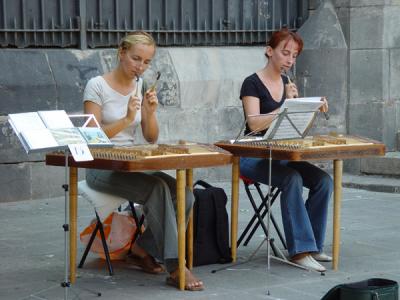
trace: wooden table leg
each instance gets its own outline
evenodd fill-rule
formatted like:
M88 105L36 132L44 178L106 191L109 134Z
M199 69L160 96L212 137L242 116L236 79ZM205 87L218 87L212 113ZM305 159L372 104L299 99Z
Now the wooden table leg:
M340 240L340 227L341 207L342 185L342 178L343 160L334 160L333 164L334 168L334 200L333 223L333 243L332 247L333 257L332 266L333 270L337 271L339 262Z
M239 187L239 157L234 156L232 160L232 180L231 203L231 253L233 262L235 262L237 257L237 235L238 229L237 231L238 225L238 209Z
M76 279L76 267L77 245L77 185L78 169L75 167L70 167L69 170L69 241L70 253L69 257L70 279L69 277L71 283L75 283Z
M187 232L187 267L191 270L193 267L193 210L191 210L189 217L188 224L186 232ZM193 191L193 170L191 169L187 169L186 172L186 186L189 190Z
M185 282L185 231L186 227L185 216L185 170L180 169L176 170L177 190L177 220L178 242L178 251L179 273L179 286L180 290L184 290Z

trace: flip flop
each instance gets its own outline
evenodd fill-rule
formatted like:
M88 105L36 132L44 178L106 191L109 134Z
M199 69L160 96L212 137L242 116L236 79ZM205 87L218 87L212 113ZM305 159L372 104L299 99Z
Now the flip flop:
M139 268L143 271L147 273L154 274L160 274L166 271L164 269L160 264L158 264L152 256L148 255L142 258L131 254L127 256L126 261L130 264L134 265L134 266Z
M179 289L179 280L177 279L175 279L169 276L169 277L166 278L166 283L171 286L175 287ZM202 291L204 289L203 285L199 286L191 286L185 285L184 288L185 290L190 291Z

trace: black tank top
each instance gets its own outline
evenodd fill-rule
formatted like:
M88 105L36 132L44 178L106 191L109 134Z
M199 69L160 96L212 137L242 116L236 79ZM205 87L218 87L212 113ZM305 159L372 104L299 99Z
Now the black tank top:
M285 88L280 102L275 101L272 97L269 91L263 83L256 73L254 73L246 78L243 83L241 89L240 94L240 98L242 101L243 97L250 96L259 98L260 102L260 114L264 114L269 113L277 109L283 104L286 97ZM281 75L282 80L285 86L288 82L287 76ZM264 135L267 129L262 131L254 134L254 135L260 136ZM246 123L245 134L249 134L251 131Z

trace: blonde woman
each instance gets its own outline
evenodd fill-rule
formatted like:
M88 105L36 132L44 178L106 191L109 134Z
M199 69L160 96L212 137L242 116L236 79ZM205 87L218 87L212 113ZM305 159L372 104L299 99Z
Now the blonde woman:
M156 46L154 39L148 33L137 31L129 34L122 39L118 48L118 64L111 72L90 79L84 91L84 113L94 114L104 131L115 145L133 145L135 141L135 130L140 126L143 136L147 142L153 143L157 141L159 133L156 111L158 104L157 96L155 90L149 90L142 93L143 82L140 77L149 66L155 54ZM176 196L176 183L174 178L162 172L121 172L95 169L87 170L86 179L89 186L94 189L126 198L143 205L147 223L147 228L143 234L132 247L130 261L145 272L156 274L163 273L164 269L158 262L163 263L168 273L167 284L178 287L178 268L177 231L175 206ZM196 278L187 268L185 289L195 291L203 289L203 282ZM186 190L186 217L187 219L195 198L190 191Z

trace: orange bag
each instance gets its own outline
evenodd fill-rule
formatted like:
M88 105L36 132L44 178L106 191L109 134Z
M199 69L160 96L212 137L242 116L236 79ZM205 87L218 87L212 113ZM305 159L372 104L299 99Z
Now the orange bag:
M133 217L126 212L112 212L103 222L103 228L111 260L115 260L124 259L130 248L132 240L137 228ZM101 240L100 230L99 229L92 244L90 251L98 254L101 258L105 259L104 249ZM86 227L80 234L80 239L83 244L87 245L96 226L97 221L95 218L88 227Z

